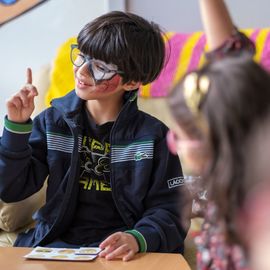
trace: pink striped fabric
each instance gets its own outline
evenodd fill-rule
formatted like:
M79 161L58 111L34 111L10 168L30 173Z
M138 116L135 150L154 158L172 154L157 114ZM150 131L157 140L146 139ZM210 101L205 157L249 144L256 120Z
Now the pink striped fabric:
M141 87L140 92L139 91L141 97L162 97L166 96L169 90L186 72L191 71L197 68L202 64L204 60L203 56L206 49L206 41L205 36L201 31L189 34L179 33L168 33L169 37L166 42L167 55L169 58L159 77L152 83ZM256 45L257 52L254 59L262 64L264 67L270 71L270 28L265 28L261 29L250 29L242 30Z

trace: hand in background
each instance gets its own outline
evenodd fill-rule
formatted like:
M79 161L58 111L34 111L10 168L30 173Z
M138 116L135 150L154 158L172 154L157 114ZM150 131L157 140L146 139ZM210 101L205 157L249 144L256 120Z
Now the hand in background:
M200 10L204 31L205 31L208 44L208 48L210 51L219 48L224 42L230 38L233 32L234 28L233 22L228 9L226 5L225 0L199 0Z
M123 261L128 261L132 259L139 250L139 247L137 241L134 236L130 234L122 232L118 232L111 235L104 240L99 246L101 249L105 249L99 254L100 257L104 257L108 260L110 260L121 257Z
M27 78L26 83L20 91L13 96L6 102L7 110L7 114L8 120L18 123L24 123L28 121L31 116L33 112L35 107L34 104L34 99L38 94L37 89L32 84L32 71L29 67L27 70L26 76Z

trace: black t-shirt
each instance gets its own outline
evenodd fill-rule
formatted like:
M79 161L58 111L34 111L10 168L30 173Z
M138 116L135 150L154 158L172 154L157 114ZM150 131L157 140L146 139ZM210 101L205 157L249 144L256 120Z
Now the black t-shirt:
M86 109L84 110L84 126L85 126L83 134L82 145L80 152L80 166L79 189L76 214L70 227L61 239L71 244L85 245L100 241L112 233L119 230L125 230L126 227L116 207L112 197L110 182L110 133L113 123L112 121L101 125L96 124Z

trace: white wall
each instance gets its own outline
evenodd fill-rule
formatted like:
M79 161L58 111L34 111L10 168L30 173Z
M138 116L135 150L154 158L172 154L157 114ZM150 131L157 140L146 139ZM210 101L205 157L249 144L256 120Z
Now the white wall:
M152 20L158 23L165 28L165 30L171 31L188 32L197 31L202 29L199 12L198 4L198 0L127 0L127 10L136 13L150 20ZM270 0L225 0L237 25L243 28L254 27L270 27L270 21L269 16L270 4Z
M96 17L108 11L108 0L50 0L1 27L0 28L0 89L1 93L0 98L0 129L2 129L3 118L6 112L5 105L5 100L12 94L18 91L25 81L25 71L28 66L33 69L33 73L41 68L45 64L49 63L55 55L57 47L69 37L77 34L84 24Z

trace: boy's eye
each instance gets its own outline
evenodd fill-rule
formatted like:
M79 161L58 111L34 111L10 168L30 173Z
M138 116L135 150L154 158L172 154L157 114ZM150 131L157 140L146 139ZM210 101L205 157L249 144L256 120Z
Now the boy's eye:
M108 71L104 66L97 64L96 67L99 71L105 72L109 72Z

